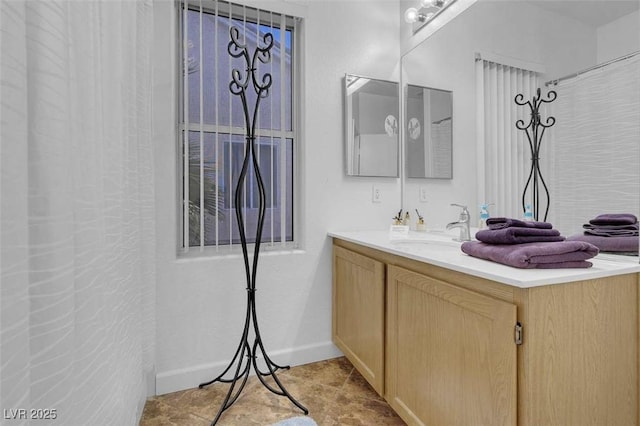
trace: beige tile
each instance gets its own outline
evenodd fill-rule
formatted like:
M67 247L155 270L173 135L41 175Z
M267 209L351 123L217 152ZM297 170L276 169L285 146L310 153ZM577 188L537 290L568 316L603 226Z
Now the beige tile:
M386 403L383 397L379 395L360 373L354 368L352 372L341 389L345 395L356 397L360 397L374 399Z
M210 421L190 413L186 410L178 410L156 399L149 399L145 405L143 417L139 426L208 426Z
M305 380L307 380L333 387L342 387L353 369L352 364L344 357L322 361L294 367L290 370L281 372L283 376L290 376Z
M386 402L368 398L355 397L339 392L335 402L319 424L319 426L368 426L372 425L381 426L400 426L405 425L404 421L396 414Z
M315 420L319 426L352 425L400 425L404 424L383 399L376 394L366 381L353 367L346 358L342 357L279 371L276 374L281 383L289 393L309 410L309 417ZM185 425L193 426L208 425L214 419L226 395L229 385L217 382L204 389L196 388L151 398L147 401L140 426L160 426ZM302 411L285 396L273 394L255 376L249 378L237 401L223 413L217 424L221 426L264 426L289 418L303 415ZM268 377L267 383L277 389L273 379Z
M225 413L224 418L232 424L244 424L257 418L262 424L268 424L291 417L303 415L303 411L291 402L286 396L274 394L258 382L246 395L243 399L239 400ZM319 384L290 377L278 377L281 383L290 395L309 410L311 418L321 418L325 414L334 397L332 389ZM275 390L280 389L271 378L268 382ZM258 417L250 412L253 410L260 414Z
M177 409L186 409L190 412L204 418L213 419L224 401L231 386L230 384L217 382L202 389L196 388L157 397L163 402ZM258 381L253 377L249 377L243 389L241 389L242 381L236 382L231 398L238 394L237 400L234 405L238 404L250 394L251 390ZM241 391L238 396L239 389Z

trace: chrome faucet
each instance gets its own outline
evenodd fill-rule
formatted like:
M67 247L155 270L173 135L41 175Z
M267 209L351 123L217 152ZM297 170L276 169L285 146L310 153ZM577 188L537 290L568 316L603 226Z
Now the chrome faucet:
M459 238L453 240L460 241L470 241L470 215L468 211L467 206L452 203L451 206L457 206L462 208L458 221L450 223L446 225L446 229L449 230L455 228L460 228Z

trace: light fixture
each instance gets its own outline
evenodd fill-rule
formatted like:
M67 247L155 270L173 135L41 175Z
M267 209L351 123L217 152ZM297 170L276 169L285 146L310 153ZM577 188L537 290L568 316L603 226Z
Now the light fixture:
M434 7L442 8L446 2L443 0L421 0L420 3L423 8L427 8Z
M411 7L406 10L404 14L404 18L407 23L415 24L414 27L414 32L418 30L432 20L450 5L457 0L420 0L420 8Z
M426 15L419 13L418 9L416 8L411 7L406 10L404 16L406 22L409 23L413 23L418 21L421 22L425 22L426 20Z

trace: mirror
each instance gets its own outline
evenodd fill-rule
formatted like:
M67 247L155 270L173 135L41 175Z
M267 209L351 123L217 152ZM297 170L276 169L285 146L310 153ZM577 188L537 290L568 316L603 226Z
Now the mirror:
M492 107L490 98L482 98L480 91L484 83L478 71L485 60L539 73L538 85L545 96L550 89L558 92L558 99L546 107L543 117L554 116L558 122L544 134L540 155L541 168L552 195L548 220L566 236L582 232L582 225L601 213L632 213L640 217L640 192L638 187L640 166L640 124L638 120L640 97L640 72L631 72L617 81L622 84L605 84L596 88L577 90L575 98L567 94L570 84L606 75L606 70L623 70L623 63L640 63L640 55L625 61L615 61L640 51L640 3L636 1L543 1L527 0L513 1L479 0L402 56L401 68L402 95L408 94L408 85L446 89L455 92L453 131L453 167L456 171L452 180L434 180L410 179L413 173L406 157L403 174L403 208L424 210L428 226L432 228L442 227L456 218L456 210L447 206L453 202L468 205L473 224L477 223L481 203L496 203L490 207L490 216L503 216L505 202L483 193L485 180L495 179L502 188L521 197L531 163L531 153L525 137L524 144L512 142L510 155L517 154L522 160L524 173L513 178L504 176L515 163L504 159L491 166L487 165L490 153L480 148L479 135L485 130L479 112ZM513 130L501 137L510 140L523 135L514 127L517 119L529 120L525 110L521 107L512 118L500 113L506 123L513 123ZM624 113L609 117L609 100L624 106ZM596 114L581 112L594 102ZM575 113L564 114L559 108L571 107L575 106ZM403 148L411 144L406 126ZM562 81L556 85L544 83L558 79ZM496 139L487 139L486 144L494 143Z
M399 83L348 74L345 77L344 93L345 127L346 173L350 176L398 177L399 166L398 161L399 142L398 129L399 107Z
M453 92L407 84L405 108L406 112L406 175L410 178L431 178L452 179L452 134Z

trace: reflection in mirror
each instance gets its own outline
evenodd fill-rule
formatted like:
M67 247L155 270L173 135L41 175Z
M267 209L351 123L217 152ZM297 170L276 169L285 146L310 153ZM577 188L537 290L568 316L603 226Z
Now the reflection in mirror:
M406 101L407 136L405 145L406 153L406 168L407 176L411 178L433 178L452 179L452 103L453 93L448 91L407 84Z
M398 177L398 150L399 146L398 131L399 101L399 83L346 74L345 79L345 122L346 174L352 176L365 176Z
M454 157L455 178L450 181L418 181L407 178L403 183L403 198L409 209L421 202L425 193L431 206L446 206L453 201L468 204L472 217L479 217L480 204L495 203L490 210L491 216L523 217L521 195L532 165L528 140L514 125L519 118L528 121L530 117L513 101L516 94L522 93L530 100L538 87L545 95L552 89L559 95L554 103L546 105L541 118L553 116L558 122L545 133L539 154L543 174L552 196L548 221L565 236L584 233L583 225L601 213L631 213L640 217L640 194L638 187L640 176L640 55L633 55L640 50L640 3L636 1L515 1L479 0L401 58L403 82L429 87L443 87L456 92L454 130L456 141ZM441 226L451 220L451 210L432 208L430 222Z

